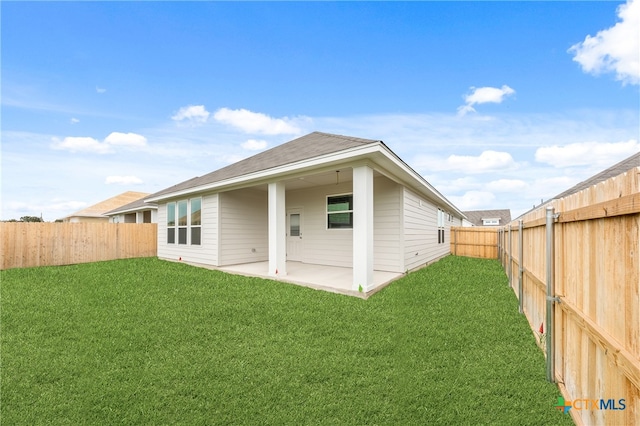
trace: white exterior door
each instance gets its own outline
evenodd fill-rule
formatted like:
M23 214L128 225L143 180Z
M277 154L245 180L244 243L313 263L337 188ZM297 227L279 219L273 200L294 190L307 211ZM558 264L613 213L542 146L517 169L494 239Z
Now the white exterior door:
M302 209L291 209L287 211L287 260L294 261L302 261L303 245Z

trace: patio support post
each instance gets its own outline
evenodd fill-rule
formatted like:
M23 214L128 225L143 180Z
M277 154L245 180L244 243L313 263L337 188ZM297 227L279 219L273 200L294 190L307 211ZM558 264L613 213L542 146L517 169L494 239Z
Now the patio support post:
M273 182L268 184L268 226L269 248L269 276L282 276L286 275L286 220L285 197L285 184L282 182Z
M353 167L353 282L352 289L356 291L361 291L366 292L370 290L373 284L373 232L374 228L373 223L373 169L366 165Z

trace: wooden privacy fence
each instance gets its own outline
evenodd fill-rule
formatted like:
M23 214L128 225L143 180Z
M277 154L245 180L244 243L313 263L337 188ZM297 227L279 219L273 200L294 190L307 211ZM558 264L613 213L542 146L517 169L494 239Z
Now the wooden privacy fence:
M574 405L569 411L577 424L596 425L640 425L640 216L639 167L574 194L552 202L523 216L521 222L513 222L499 231L499 257L509 278L510 285L519 297L520 309L526 316L547 356L547 379L557 382L566 400Z
M450 248L452 254L462 256L480 258L485 258L498 259L498 232L497 228L483 227L451 227Z
M128 258L157 256L157 224L72 223L32 223L8 222L0 223L1 253L0 269L74 264Z

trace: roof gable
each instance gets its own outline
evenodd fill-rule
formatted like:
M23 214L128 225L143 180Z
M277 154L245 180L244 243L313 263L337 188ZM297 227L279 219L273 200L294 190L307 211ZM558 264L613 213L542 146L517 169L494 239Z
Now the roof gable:
M379 142L381 141L318 132L314 132L280 145L225 167L202 176L193 178L155 193L153 197L160 196L225 180L242 176L247 174L266 170L280 166L321 156L357 147Z
M492 219L499 219L499 226L505 225L511 221L511 214L510 209L500 209L498 210L485 210L467 211L463 212L467 218L473 225L478 226L483 226L483 220Z
M106 217L105 213L109 211L141 199L149 195L148 193L128 191L105 200L69 215L66 217Z

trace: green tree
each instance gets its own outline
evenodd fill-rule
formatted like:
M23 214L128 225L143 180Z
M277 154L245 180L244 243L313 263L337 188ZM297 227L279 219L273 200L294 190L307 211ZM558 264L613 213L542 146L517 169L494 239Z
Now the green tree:
M24 216L20 218L21 223L22 222L44 222L42 218L41 217L31 216Z

